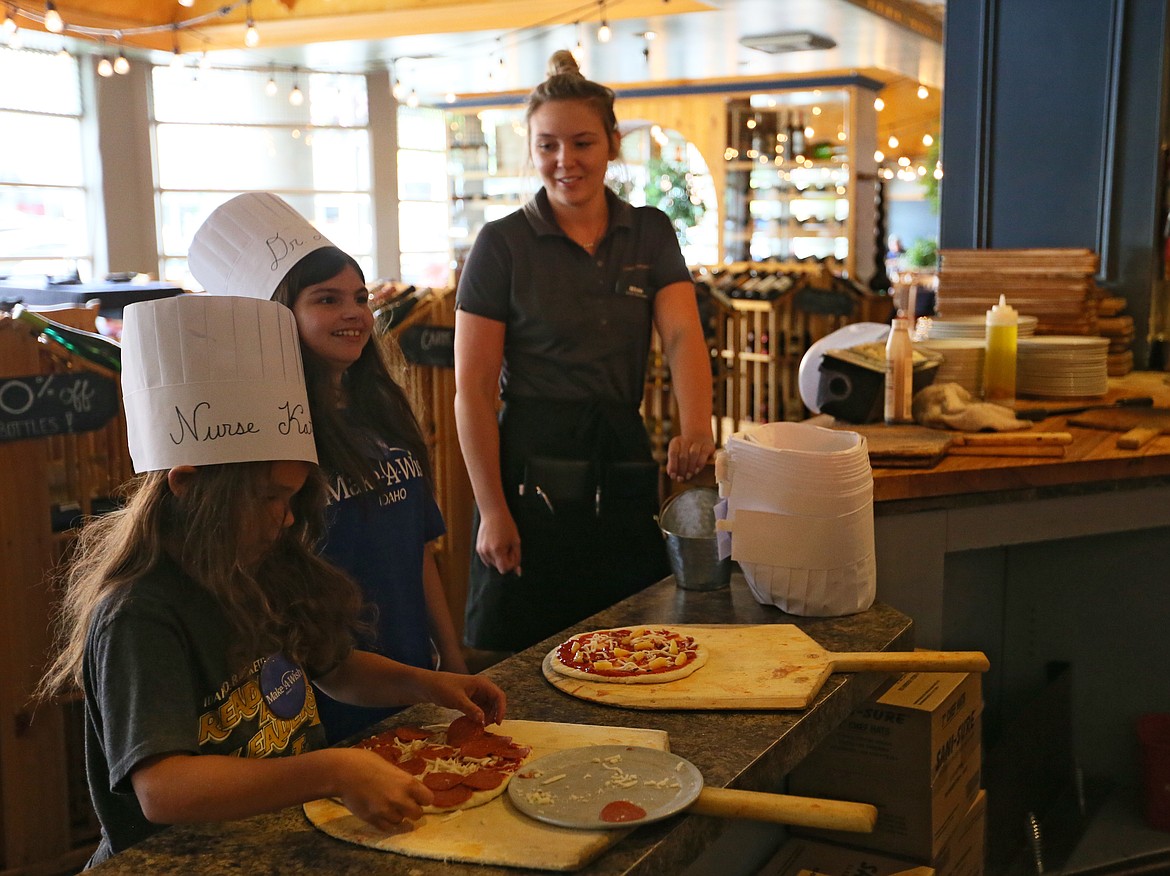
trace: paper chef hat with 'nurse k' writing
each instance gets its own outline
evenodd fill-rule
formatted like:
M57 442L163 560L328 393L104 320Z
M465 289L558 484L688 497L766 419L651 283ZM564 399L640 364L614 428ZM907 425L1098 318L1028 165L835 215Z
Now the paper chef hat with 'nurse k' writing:
M252 192L236 196L215 209L195 234L188 252L188 267L197 281L210 293L269 299L289 270L311 251L334 245L284 200L268 192Z
M290 460L317 461L295 319L291 311L280 303L240 297L183 294L174 297L129 304L124 311L121 377L131 459L136 473L168 469L181 465L195 466L241 462Z

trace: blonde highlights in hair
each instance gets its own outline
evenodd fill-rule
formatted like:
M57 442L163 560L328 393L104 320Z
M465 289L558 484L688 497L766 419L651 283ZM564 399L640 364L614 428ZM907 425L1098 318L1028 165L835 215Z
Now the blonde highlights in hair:
M591 106L598 115L611 142L616 144L619 138L614 107L615 95L612 89L584 77L572 53L567 50L559 50L550 57L548 68L548 77L529 94L525 118L527 124L535 112L549 102L562 101L581 101Z

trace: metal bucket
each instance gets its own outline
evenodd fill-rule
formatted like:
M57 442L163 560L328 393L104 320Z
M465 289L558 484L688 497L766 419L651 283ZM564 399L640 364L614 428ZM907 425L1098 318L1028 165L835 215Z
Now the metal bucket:
M729 586L731 567L731 558L720 559L718 555L714 508L720 499L717 490L707 487L695 487L676 494L668 499L663 505L658 519L665 542L669 562L677 584L681 588L695 590L714 590Z

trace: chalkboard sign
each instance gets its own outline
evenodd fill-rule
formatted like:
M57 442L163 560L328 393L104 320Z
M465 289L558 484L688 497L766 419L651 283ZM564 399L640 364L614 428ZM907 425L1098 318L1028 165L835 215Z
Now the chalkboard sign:
M33 439L56 435L80 433L99 429L118 414L120 403L117 383L113 379L94 373L72 372L22 377L0 377L0 442Z
M422 325L413 325L404 330L399 336L399 343L405 358L412 364L446 368L454 368L454 329L450 327Z

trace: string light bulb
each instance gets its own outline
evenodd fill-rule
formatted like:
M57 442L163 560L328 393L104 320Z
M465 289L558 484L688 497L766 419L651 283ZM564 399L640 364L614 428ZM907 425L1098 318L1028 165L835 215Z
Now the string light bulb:
M917 97L920 99L925 99L929 96L929 92L928 88L924 85L920 84L917 89Z
M873 104L875 110L879 112L885 108L885 101L880 97L876 97Z
M114 72L120 75L125 75L130 69L130 64L123 51L119 51L117 58L113 62L112 68Z
M178 0L180 6L186 8L191 8L194 4L194 0Z
M114 73L113 65L108 57L103 56L98 63L97 70L98 75L104 78L111 77Z
M270 71L270 76L265 86L265 94L269 97L275 97L278 91L278 87L275 78L274 70Z
M888 145L890 149L896 149L899 145L899 139L895 136L891 135L888 140Z
M407 97L406 102L409 107L414 108L418 106L420 101L417 93L413 87Z
M396 78L392 87L392 94L396 101L402 102L402 101L406 94L406 90L400 79Z
M298 72L298 68L293 67L294 85L288 96L289 103L293 106L301 106L304 101L304 93L299 89Z
M63 32L64 28L64 23L62 18L55 6L53 0L47 0L45 7L45 11L43 23L46 30L55 34L59 34Z
M250 48L255 48L260 42L260 36L255 24L252 12L252 1L248 0L246 7L247 22L244 40L246 46Z
M599 43L607 43L610 41L612 34L605 15L605 0L599 0L600 16L600 25L597 34L597 39Z
M929 133L923 135L922 140L923 146L930 147L934 142L933 136Z

